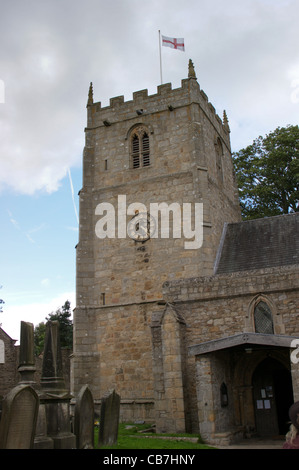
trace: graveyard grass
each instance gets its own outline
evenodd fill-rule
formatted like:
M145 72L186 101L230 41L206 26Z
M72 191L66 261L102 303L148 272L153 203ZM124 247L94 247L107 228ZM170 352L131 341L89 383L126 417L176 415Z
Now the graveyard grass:
M149 424L120 423L119 425L118 440L117 445L109 446L103 446L99 449L119 449L121 450L126 449L178 449L182 450L187 449L211 449L212 447L205 445L201 440L200 435L188 434L157 434L150 432L139 432L150 428ZM94 447L98 450L98 427L95 427L95 432ZM183 437L188 438L192 438L192 441L185 440L178 440ZM192 442L196 439L197 437L197 442Z

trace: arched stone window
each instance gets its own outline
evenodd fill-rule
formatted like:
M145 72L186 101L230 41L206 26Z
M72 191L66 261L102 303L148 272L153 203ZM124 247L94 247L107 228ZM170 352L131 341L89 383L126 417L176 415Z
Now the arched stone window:
M2 340L0 340L0 364L4 364L5 362L5 348L4 341Z
M259 301L256 305L254 309L254 318L255 332L257 333L270 334L274 334L274 330L272 313L270 308L268 304L267 303L263 301Z
M133 131L131 135L130 149L131 157L131 168L136 169L141 167L145 167L150 166L150 149L149 134L147 130L144 126L137 126Z

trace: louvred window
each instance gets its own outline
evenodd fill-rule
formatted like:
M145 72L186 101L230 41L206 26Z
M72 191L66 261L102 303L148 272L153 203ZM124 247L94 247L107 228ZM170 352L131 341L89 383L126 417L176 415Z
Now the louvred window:
M132 135L131 140L131 167L136 170L137 168L150 166L150 147L149 136L147 132L141 127L136 129Z

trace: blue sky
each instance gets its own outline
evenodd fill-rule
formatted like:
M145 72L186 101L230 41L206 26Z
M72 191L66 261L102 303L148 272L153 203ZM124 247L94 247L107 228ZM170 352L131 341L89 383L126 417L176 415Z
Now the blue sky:
M51 194L29 196L25 195L14 195L6 196L4 204L5 209L2 220L2 236L6 239L1 251L1 262L5 267L5 282L6 299L17 298L21 303L24 296L39 301L45 296L49 298L64 284L66 290L73 290L74 256L78 235L78 226L76 212L78 208L74 209L70 185L68 176L62 179L60 188ZM73 180L74 188L80 187L81 169L73 170L74 176Z
M51 312L62 306L67 298L75 308L75 247L78 237L78 226L75 206L78 212L78 192L81 187L86 107L89 83L93 82L95 100L107 106L111 97L122 95L129 101L134 91L148 89L149 94L156 93L160 80L158 29L165 36L185 38L185 53L162 47L163 81L172 83L173 88L180 87L182 79L187 77L189 57L193 60L199 83L221 118L225 108L230 123L232 147L235 151L250 144L257 137L273 131L276 127L298 123L299 97L299 4L298 0L196 0L108 0L54 0L48 1L32 0L1 1L0 31L0 194L1 236L0 260L1 266L0 297L6 301L0 319L3 330L18 340L21 320L39 323Z
M71 180L69 174L61 180L59 189L50 194L46 193L42 194L27 195L11 193L1 197L2 227L1 234L2 242L0 252L1 266L5 268L1 277L1 298L5 299L4 311L0 318L4 328L14 339L18 339L18 324L21 320L38 322L44 320L46 315L62 306L65 300L70 300L73 308L75 304L75 249L78 239L78 228L77 215L79 210L77 193L81 187L82 176L80 167L71 169Z

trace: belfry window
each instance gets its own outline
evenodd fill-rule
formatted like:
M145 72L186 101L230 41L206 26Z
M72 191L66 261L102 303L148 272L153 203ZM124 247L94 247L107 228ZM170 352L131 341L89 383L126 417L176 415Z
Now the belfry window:
M138 127L140 128L135 129L132 135L131 140L131 168L135 169L142 167L150 166L150 154L149 135L143 127Z
M266 302L260 301L256 306L254 310L254 315L255 331L256 333L269 334L274 334L273 320L271 311Z

